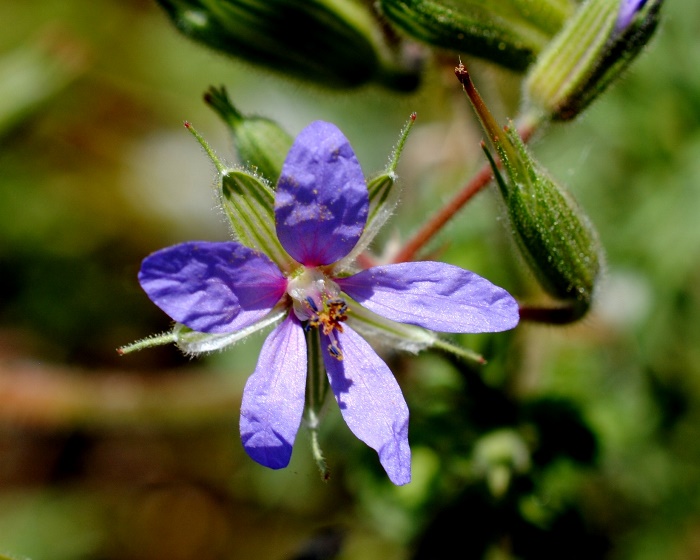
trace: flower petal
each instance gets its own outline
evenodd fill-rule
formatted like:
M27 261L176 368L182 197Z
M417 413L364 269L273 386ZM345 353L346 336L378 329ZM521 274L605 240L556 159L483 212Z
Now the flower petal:
M307 266L327 265L337 261L349 253L360 237L367 219L369 203L367 188L361 168L349 142L338 128L330 123L316 121L304 129L295 140L286 158L277 187L275 205L276 227L279 239L286 251L299 262Z
M345 324L343 332L336 334L343 359L339 360L330 354L328 348L330 341L327 336L322 335L322 342L324 361L332 389L346 423L355 436L378 452L381 464L394 484L402 485L411 481L411 454L408 442L408 426L409 412L400 388L391 371L365 340Z
M275 264L263 254L234 242L219 243L205 242L188 242L163 249L150 255L143 261L139 276L139 282L149 298L173 319L196 331L208 333L220 333L231 332L249 325L266 315L283 296L287 281Z
M240 420L240 432L243 445L249 456L257 462L272 469L279 469L287 466L291 457L294 440L300 424L304 408L307 366L307 351L303 329L295 315L291 313L267 338L261 351L255 371L249 378L244 389Z
M514 328L519 320L518 304L508 292L474 273L449 264L424 261L374 267L349 277L335 280L343 291L373 312L395 321L417 325L436 331L465 333L496 332Z

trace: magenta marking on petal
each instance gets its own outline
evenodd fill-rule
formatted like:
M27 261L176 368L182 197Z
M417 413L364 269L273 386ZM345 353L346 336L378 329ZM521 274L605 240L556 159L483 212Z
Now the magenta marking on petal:
M337 284L351 297L370 310L391 320L416 325L436 331L469 333L496 332L514 328L519 320L518 304L508 292L476 274L452 265L428 261L396 264L371 268L349 277L336 279Z
M328 350L333 345L327 336L321 335L324 360L331 386L346 424L358 439L377 451L381 463L393 483L401 486L411 481L411 455L408 439L409 411L400 388L391 371L365 340L348 326L344 324L343 333L336 333L342 354L341 361Z
M339 260L350 252L357 242L364 228L368 216L369 200L364 175L349 141L335 125L317 120L305 128L297 137L285 160L277 187L275 203L276 228L279 239L286 251L299 262L307 266L327 265Z
M243 445L249 456L257 462L272 469L285 468L290 461L293 445L301 420L304 408L307 365L307 350L302 326L291 312L288 317L267 338L261 351L255 371L249 378L244 389L240 420L240 432Z
M267 314L285 293L286 279L277 267L267 256L237 243L188 242L157 251L144 259L139 274L139 282L149 298L173 319L196 331L210 333L222 333L231 332L250 325Z

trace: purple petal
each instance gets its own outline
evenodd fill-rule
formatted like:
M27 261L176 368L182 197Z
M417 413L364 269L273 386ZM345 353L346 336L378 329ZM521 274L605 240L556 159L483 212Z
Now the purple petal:
M317 120L304 129L295 140L285 160L277 187L275 205L276 227L279 240L287 252L300 263L309 266L327 265L337 261L349 253L357 242L365 226L369 204L367 188L361 168L349 142L336 126Z
M208 333L220 333L231 332L254 323L268 313L283 295L286 287L286 280L275 264L263 254L234 242L219 243L205 242L188 242L163 249L150 255L143 261L138 280L151 300L173 319L196 331Z
M294 441L300 424L304 408L307 365L307 352L303 329L295 315L291 313L267 338L261 351L255 371L249 378L244 389L240 420L240 432L243 445L249 456L257 462L272 469L286 468L290 460Z
M615 29L618 32L627 28L630 24L636 13L646 4L646 0L622 0L621 2Z
M436 331L465 333L496 332L514 328L519 320L518 304L507 292L474 273L443 263L425 261L374 267L349 277L335 279L342 290L365 307L378 314L395 321L416 325Z
M394 484L402 485L411 481L411 454L408 442L408 409L399 386L390 370L364 339L345 324L343 333L337 335L343 359L339 360L331 355L328 350L329 340L327 336L322 336L324 360L331 386L345 421L356 437L378 452L381 464Z

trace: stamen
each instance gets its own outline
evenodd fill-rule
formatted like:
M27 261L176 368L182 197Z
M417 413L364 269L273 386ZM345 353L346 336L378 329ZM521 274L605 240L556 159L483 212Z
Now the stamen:
M347 320L348 307L344 300L338 297L341 293L339 286L331 279L325 276L320 270L309 268L289 280L287 291L292 298L295 315L303 323L305 332L313 328L317 328L331 340L327 351L338 360L343 360L343 355L336 337L336 333L343 333L342 323Z
M338 360L341 361L343 360L343 354L338 344L338 342L332 330L328 335L331 342L328 346L328 350L331 355Z
M335 358L340 361L344 360L343 359L342 351L336 346L332 344L331 344L329 345L328 346L328 350L331 355Z
M328 336L331 342L328 347L329 353L335 358L339 360L343 360L343 355L336 337L335 332L342 333L343 329L342 322L347 321L347 313L348 309L345 301L339 298L330 298L326 296L322 296L322 310L310 296L307 296L306 300L310 313L304 327L306 331L312 328L319 328L324 335Z
M306 301L309 306L314 312L318 313L318 308L315 302L311 296L306 296Z

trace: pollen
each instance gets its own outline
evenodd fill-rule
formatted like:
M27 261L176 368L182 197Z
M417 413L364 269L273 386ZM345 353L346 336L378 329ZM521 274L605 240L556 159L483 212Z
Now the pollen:
M307 329L313 328L317 328L331 340L328 346L329 353L335 358L342 362L343 356L342 351L339 346L335 332L342 333L343 329L342 323L348 319L347 313L348 309L345 301L339 298L328 299L324 298L322 302L322 309L319 309L313 299L309 298L307 303L312 313L307 322Z

